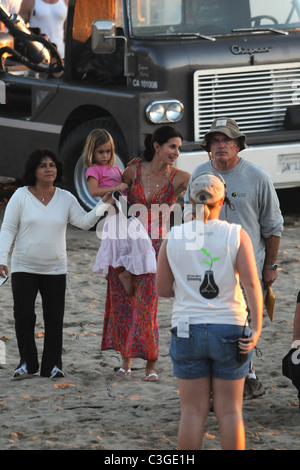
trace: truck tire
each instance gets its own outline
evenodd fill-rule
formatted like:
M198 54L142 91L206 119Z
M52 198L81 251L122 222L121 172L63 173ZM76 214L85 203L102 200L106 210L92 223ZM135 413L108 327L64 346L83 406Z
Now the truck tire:
M115 145L116 165L122 170L124 170L127 158L126 144L119 128L111 118L101 118L88 121L75 128L65 139L60 149L60 159L64 165L64 178L65 188L74 194L84 208L89 210L93 208L100 199L92 197L89 192L85 176L86 169L83 164L82 153L85 141L89 133L96 128L102 128L107 130L112 136ZM122 157L120 156L122 151Z

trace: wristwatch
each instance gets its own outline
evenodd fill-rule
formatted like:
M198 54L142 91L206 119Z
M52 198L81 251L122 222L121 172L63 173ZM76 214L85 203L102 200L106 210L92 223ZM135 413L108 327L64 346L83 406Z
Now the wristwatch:
M277 270L278 266L275 262L274 264L270 265L264 265L264 269L267 268L265 269L275 270L273 271Z

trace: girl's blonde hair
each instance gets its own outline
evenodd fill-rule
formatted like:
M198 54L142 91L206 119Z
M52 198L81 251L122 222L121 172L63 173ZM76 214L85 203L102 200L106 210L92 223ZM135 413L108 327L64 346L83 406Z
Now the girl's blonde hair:
M112 168L115 164L116 159L115 155L114 142L112 137L109 132L104 129L95 129L91 131L86 140L82 155L85 167L88 168L96 163L93 158L94 150L98 147L110 142L111 148L111 157L108 164Z

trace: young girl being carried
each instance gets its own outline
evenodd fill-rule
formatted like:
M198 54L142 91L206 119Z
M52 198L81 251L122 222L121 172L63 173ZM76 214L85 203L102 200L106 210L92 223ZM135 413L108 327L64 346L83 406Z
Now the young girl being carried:
M122 212L108 216L105 222L101 244L96 257L93 272L98 273L108 273L109 266L122 268L119 277L128 295L134 295L134 287L133 276L156 272L156 258L152 243L142 224L135 218L128 219ZM86 175L89 191L92 197L102 197L106 194L119 190L125 198L128 185L122 181L122 172L115 164L114 142L111 135L104 129L95 129L88 135L83 152L84 163L87 169ZM134 234L138 233L139 237L131 237L127 226L131 225L131 234L134 226Z

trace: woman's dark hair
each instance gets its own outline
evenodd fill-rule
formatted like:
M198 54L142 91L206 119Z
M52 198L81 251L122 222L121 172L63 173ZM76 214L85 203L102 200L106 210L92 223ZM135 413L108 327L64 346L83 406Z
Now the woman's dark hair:
M44 148L40 148L32 152L28 158L25 167L25 172L23 178L24 184L30 186L35 185L36 181L36 169L40 164L42 159L48 157L52 159L55 164L57 169L57 177L55 183L61 182L62 178L62 163L58 161L56 155L50 149Z
M159 128L152 134L146 134L144 142L145 148L143 155L146 161L151 162L156 151L155 150L153 145L156 141L160 145L162 145L172 138L179 137L183 141L181 134L175 129L171 126L166 125Z

